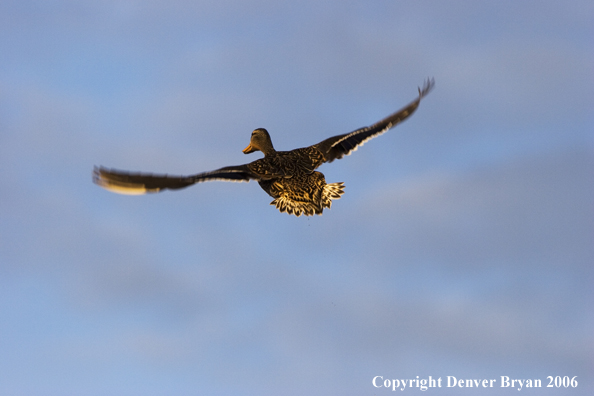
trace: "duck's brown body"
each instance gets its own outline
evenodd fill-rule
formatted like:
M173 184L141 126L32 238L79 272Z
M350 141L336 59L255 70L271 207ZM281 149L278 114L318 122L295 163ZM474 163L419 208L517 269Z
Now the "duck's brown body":
M103 168L94 168L93 181L100 186L118 193L131 194L141 194L160 191L164 189L180 189L199 182L211 180L242 181L257 180L262 189L275 199L270 203L281 211L298 216L302 214L308 216L322 213L324 208L330 208L332 200L340 198L344 191L344 183L326 183L324 175L315 170L324 163L333 161L351 153L368 140L387 131L411 115L417 108L421 100L433 87L433 80L427 80L422 89L419 89L419 97L404 108L369 127L362 128L349 133L332 137L314 145L289 151L275 151L268 133L264 128L253 130L249 145L242 151L246 154L256 151L261 151L265 154L263 158L244 165L224 167L214 171L201 173L189 176L176 176L133 173Z
M323 174L314 170L325 162L324 154L314 146L287 151L278 152L273 149L268 132L264 129L260 128L253 132L251 142L244 152L248 153L259 146L257 140L267 141L265 157L248 164L250 171L260 176L259 184L263 190L275 199L271 202L279 211L298 216L302 214L308 216L316 214L322 214L324 208L331 208L331 200L340 198L344 191L343 183L326 184L325 178Z
M281 212L285 212L299 216L302 214L309 216L316 214L322 214L324 208L330 208L332 199L338 199L344 192L344 185L342 182L338 183L326 184L325 178L322 173L316 171L309 174L296 175L290 178L267 180L269 181L259 181L259 185L271 196L275 198L271 203Z

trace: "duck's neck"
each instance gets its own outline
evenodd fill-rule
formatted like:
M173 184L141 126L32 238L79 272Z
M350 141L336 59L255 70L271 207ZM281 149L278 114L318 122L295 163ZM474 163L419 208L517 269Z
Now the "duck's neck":
M276 151L273 146L271 142L267 142L264 148L263 146L261 149L265 157L272 156L276 154Z

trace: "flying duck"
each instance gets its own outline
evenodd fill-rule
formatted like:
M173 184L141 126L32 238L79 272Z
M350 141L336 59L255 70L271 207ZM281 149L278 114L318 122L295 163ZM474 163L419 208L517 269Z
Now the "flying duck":
M274 199L270 204L275 206L279 211L298 216L322 215L324 208L331 208L332 200L339 199L344 192L344 182L326 184L324 174L315 170L322 164L349 155L369 140L384 133L409 117L417 108L422 98L430 92L434 85L434 79L428 79L419 90L419 96L407 106L370 126L358 129L352 132L331 137L311 146L287 151L275 151L268 130L261 128L256 129L252 132L249 145L242 152L246 154L261 150L265 157L243 165L229 166L212 171L186 176L159 175L144 173L135 173L95 166L93 173L93 182L106 189L117 193L135 195L158 192L166 189L177 190L200 182L216 180L242 182L257 181L262 189Z

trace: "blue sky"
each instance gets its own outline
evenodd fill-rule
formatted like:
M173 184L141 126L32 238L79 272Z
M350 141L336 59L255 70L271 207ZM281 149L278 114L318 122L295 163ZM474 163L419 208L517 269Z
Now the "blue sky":
M589 395L594 388L594 268L594 115L594 6L588 1L495 2L307 1L296 3L269 1L5 1L0 5L0 395L265 395L390 394L391 390L373 388L372 377L540 378L546 385L546 376L579 376L576 389L540 389L530 393ZM90 183L93 165L156 173L189 174L255 160L260 154L242 155L253 128L266 127L279 150L306 146L373 123L414 99L419 85L431 75L437 85L409 120L344 159L322 166L327 182L345 182L345 195L320 217L300 218L278 213L256 183L205 183L181 191L134 197L111 194ZM510 389L493 388L471 394L509 394ZM458 394L459 390L444 388L431 391L440 395Z

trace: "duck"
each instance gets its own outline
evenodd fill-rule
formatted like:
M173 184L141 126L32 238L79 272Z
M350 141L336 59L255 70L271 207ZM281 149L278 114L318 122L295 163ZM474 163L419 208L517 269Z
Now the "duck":
M406 106L372 125L355 130L349 133L333 136L313 145L288 151L275 151L269 132L263 128L253 129L248 146L243 151L244 155L259 151L265 156L247 164L223 167L215 170L186 176L132 172L94 166L92 178L93 182L104 189L121 194L136 195L160 192L164 190L179 190L197 183L214 180L240 182L257 181L261 188L274 199L271 204L282 213L298 216L322 215L324 209L331 207L332 201L340 198L344 192L344 182L327 183L323 174L315 169L325 163L329 163L351 154L368 141L388 131L412 115L418 107L421 101L434 87L434 78L425 80L422 88L418 87L418 97Z

